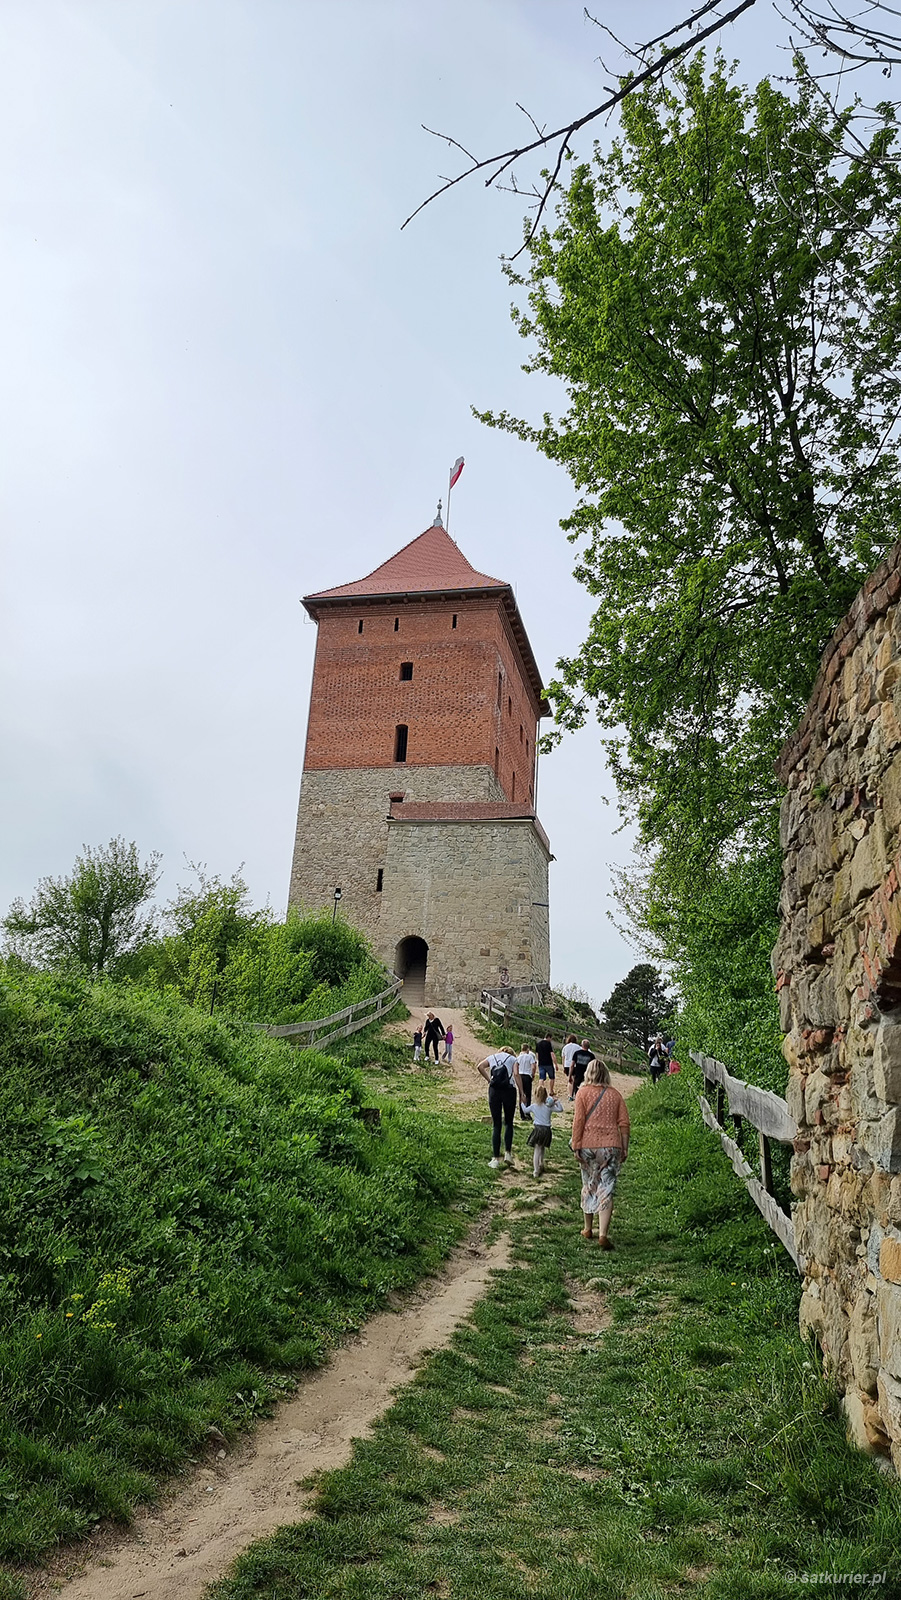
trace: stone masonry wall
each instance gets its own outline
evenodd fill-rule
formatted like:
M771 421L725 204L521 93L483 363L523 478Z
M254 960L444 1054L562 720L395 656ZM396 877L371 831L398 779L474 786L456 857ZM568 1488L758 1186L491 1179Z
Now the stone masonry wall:
M306 770L302 780L288 905L314 909L332 906L334 887L342 886L341 914L366 933L380 947L379 930L384 894L376 890L378 868L387 873L388 819L392 793L403 793L408 801L499 802L505 799L492 769L486 766Z
M868 581L830 642L804 720L781 754L778 772L788 786L780 819L784 856L781 933L773 958L789 1076L786 1098L799 1127L792 1167L796 1236L806 1266L800 1324L815 1333L841 1389L852 1433L862 1447L889 1455L901 1470L901 965L901 549L899 545Z
M425 994L426 1004L465 1005L475 999L482 988L496 986L504 968L511 983L549 983L550 973L548 922L548 850L544 836L531 817L471 820L409 820L394 815L390 824L385 879L376 949L389 968L393 966L396 945L410 934L423 938L429 946Z

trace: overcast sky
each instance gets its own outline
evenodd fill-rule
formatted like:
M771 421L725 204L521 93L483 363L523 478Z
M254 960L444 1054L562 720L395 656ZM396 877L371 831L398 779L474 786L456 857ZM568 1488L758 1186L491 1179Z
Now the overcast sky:
M255 899L285 909L315 634L298 603L301 594L359 578L430 525L453 459L466 456L449 529L475 568L512 582L542 671L580 643L592 610L571 574L575 554L557 525L575 501L567 476L528 447L473 421L471 405L537 416L562 398L547 380L525 377L498 257L518 244L523 204L470 183L430 208L402 233L399 225L455 158L419 127L445 129L479 153L505 147L524 132L516 101L552 125L596 104L605 78L596 56L605 42L571 0L0 0L0 155L3 334L0 490L5 553L0 636L3 842L0 911L44 874L66 872L79 848L120 834L164 855L163 898L185 879L184 857L226 876L243 863ZM608 921L610 864L629 859L593 726L541 761L539 810L556 856L551 878L552 976L603 999L636 958ZM782 24L764 5L723 40L749 80L781 67ZM659 31L681 13L675 3L597 3L593 9L628 39Z

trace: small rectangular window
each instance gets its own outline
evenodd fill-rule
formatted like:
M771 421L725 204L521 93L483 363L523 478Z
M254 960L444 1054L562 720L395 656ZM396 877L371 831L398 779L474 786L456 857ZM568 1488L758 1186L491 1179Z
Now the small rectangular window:
M523 727L520 723L519 730L519 738L521 744L524 740L524 732Z
M358 622L358 634L362 634L364 629L364 624L362 618Z
M457 627L457 614L452 614L452 628L454 631Z
M377 871L376 892L382 892L383 886L384 869L380 867Z
M399 618L395 616L394 623L394 631L397 632L399 631Z
M515 771L512 773L511 790L511 800L515 801L516 795L516 776Z
M508 715L512 715L512 697L508 697Z
M395 742L394 761L400 763L405 762L407 758L408 732L408 725L397 725L395 731Z
M494 767L495 775L498 776L499 766L499 751L498 747L495 747L494 758Z
M502 701L502 687L503 683L502 674L498 672L497 685L497 706L500 711Z
M400 677L401 681L410 681L413 677L413 662L402 662L400 666Z

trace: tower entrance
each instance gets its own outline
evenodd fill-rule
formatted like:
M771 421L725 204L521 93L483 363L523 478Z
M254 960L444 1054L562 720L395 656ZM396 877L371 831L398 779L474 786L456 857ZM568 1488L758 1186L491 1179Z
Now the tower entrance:
M417 936L407 936L396 945L394 969L395 974L404 980L402 993L403 1001L409 1006L423 1005L425 995L425 982L428 952L428 946L424 940Z

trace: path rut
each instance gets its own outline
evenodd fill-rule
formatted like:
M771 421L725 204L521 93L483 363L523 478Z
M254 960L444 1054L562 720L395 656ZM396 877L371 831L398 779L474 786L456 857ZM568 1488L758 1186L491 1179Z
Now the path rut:
M393 1391L411 1379L425 1352L444 1347L488 1286L491 1273L509 1266L510 1242L506 1235L488 1247L468 1242L454 1252L437 1280L428 1280L403 1308L378 1314L366 1324L359 1338L341 1348L326 1368L303 1382L299 1391L222 1460L200 1467L189 1485L167 1501L138 1514L131 1537L93 1562L75 1578L52 1585L64 1600L195 1600L252 1541L309 1515L312 1495L297 1483L314 1471L338 1468L349 1459L353 1440L365 1434L391 1401Z

